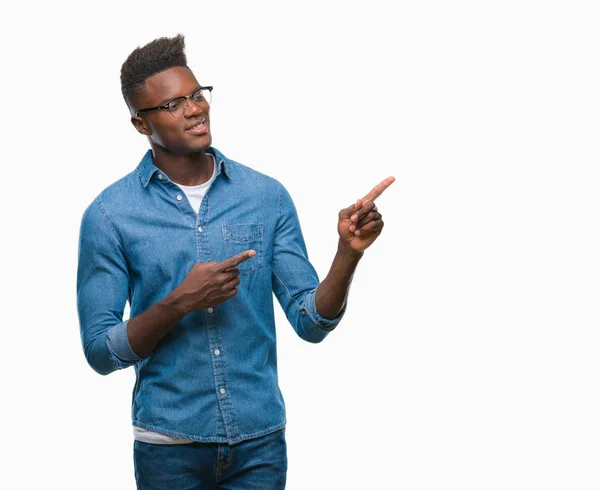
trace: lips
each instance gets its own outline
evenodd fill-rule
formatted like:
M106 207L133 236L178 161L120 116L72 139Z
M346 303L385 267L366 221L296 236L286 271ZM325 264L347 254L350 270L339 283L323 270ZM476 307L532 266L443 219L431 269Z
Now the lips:
M207 124L206 119L207 118L203 117L193 125L192 125L185 129L185 133L186 132L193 134L200 135L207 133Z

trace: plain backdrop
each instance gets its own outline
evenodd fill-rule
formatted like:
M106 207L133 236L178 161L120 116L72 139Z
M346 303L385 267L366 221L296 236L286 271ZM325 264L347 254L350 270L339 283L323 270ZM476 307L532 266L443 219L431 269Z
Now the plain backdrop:
M289 463L288 489L531 490L600 488L599 304L600 284L600 178L598 137L600 128L599 12L596 1L572 1L266 2L69 2L57 0L2 7L2 193L2 405L2 488L134 489L130 407L134 376L132 368L102 378L86 364L80 342L75 297L78 233L82 213L99 191L135 168L149 144L132 127L120 91L120 66L131 51L157 37L185 34L189 64L201 83L213 85L212 123L213 145L230 157L282 181L297 205L311 261L323 278L335 253L337 213L391 174L398 179L377 202L387 226L357 269L345 321L319 346L298 339L276 305L280 382L287 406Z

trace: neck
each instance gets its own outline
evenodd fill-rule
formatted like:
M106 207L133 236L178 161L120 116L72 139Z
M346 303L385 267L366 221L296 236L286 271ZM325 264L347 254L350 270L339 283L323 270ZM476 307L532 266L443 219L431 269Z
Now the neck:
M212 177L214 166L213 159L202 150L194 153L186 154L177 154L169 152L163 148L152 144L153 158L153 164L167 175L172 182L188 186L200 185L208 181Z

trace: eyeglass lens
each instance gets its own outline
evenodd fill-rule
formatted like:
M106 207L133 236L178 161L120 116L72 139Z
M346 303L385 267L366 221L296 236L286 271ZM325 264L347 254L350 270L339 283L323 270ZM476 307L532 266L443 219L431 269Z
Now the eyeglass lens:
M186 115L189 105L186 97L180 97L175 99L168 104L168 110L174 118L181 117ZM197 106L201 108L208 106L211 101L211 91L207 89L203 88L191 94L188 98Z

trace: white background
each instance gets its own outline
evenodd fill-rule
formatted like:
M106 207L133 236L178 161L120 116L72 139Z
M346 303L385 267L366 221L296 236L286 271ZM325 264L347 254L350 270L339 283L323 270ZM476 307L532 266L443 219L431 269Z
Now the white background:
M323 278L335 253L337 213L390 174L398 179L377 202L387 225L358 268L345 321L319 346L301 342L277 308L280 383L288 406L289 489L598 489L600 485L599 307L600 281L600 179L598 138L600 127L600 34L597 1L463 1L403 2L123 2L113 3L25 2L2 11L2 247L3 305L2 406L3 488L134 489L130 409L133 369L100 377L86 364L80 343L75 298L77 243L81 214L99 191L133 169L149 145L132 127L120 93L119 70L129 51L157 37L185 33L189 63L201 83L215 85L212 109L213 143L226 155L281 180L296 200L311 260Z

